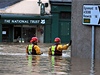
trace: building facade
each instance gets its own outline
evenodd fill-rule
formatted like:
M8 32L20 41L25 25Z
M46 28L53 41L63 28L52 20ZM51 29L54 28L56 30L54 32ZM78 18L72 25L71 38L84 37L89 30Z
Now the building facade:
M68 43L71 39L71 0L50 0L51 10L52 18L51 33L51 42L53 42L55 37L60 37L62 41L62 43Z
M37 36L39 38L39 42L42 43L53 43L55 37L60 37L62 39L62 43L68 43L71 39L71 0L39 0L36 1L32 0L24 0L20 1L18 0L18 2L15 1L13 5L12 4L5 8L1 9L0 20L0 27L1 25L0 31L1 35L0 36L0 42L15 42L19 40L21 42L29 42L30 38L33 36ZM41 3L45 4L42 6L47 6L45 5L49 6L44 8L43 13L41 13L42 8ZM8 3L11 1L7 2Z
M1 30L0 41L3 42L18 42L18 40L21 42L29 42L30 38L34 36L37 36L39 38L39 42L41 43L45 42L44 37L45 39L45 36L49 35L47 34L44 35L45 32L47 32L45 28L47 28L48 24L49 26L51 22L51 17L49 12L50 10L49 6L47 7L44 6L43 9L44 7L46 11L43 13L46 15L41 15L42 10L41 5L42 4L40 4L39 5L39 0L36 1L32 0L12 0L14 1L7 0L3 1L5 0L2 0L0 4L1 5L3 6L0 6L1 10L0 8L0 25L1 27L0 32ZM43 4L48 3L48 0L42 0L40 3L42 3L43 1Z
M46 28L46 25L51 25L51 16L48 15L46 16L47 15L43 16L30 15L26 15L10 14L1 14L0 17L1 15L0 22L0 34L1 32L0 37L0 41L3 42L19 42L17 41L24 42L29 42L30 40L33 36L37 36L39 38L39 42L42 43L44 42L44 37L48 35L46 34L44 35L45 32L47 32L45 28Z

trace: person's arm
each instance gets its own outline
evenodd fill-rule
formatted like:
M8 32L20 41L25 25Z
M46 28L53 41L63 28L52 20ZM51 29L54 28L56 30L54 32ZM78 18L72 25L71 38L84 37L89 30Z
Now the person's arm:
M28 45L26 48L26 54L28 54Z
M52 55L51 48L50 46L49 49L48 54L51 55Z
M58 51L62 51L63 50L63 46L62 45L58 45L57 48Z
M69 46L69 44L65 44L67 45L63 45L63 50L67 50Z
M68 44L64 45L63 46L63 50L67 50L70 45L71 45L72 41L70 39L70 42Z
M34 49L35 49L37 54L39 55L43 53L40 51L40 47L36 45L35 44Z

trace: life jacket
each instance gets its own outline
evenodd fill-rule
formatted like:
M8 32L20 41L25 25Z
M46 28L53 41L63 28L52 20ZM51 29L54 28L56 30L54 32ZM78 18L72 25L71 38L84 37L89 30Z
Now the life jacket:
M36 49L35 51L34 46L35 45L31 44L29 45L28 46L28 54L31 55L36 55Z
M51 47L51 51L52 55L56 55L61 56L62 55L62 51L57 50L57 46L59 45L55 45Z

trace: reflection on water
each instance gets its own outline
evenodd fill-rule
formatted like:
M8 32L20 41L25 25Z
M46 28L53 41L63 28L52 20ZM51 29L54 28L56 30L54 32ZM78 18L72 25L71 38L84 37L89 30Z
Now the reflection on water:
M28 60L28 65L29 71L30 73L35 72L32 74L36 73L34 74L38 73L36 74L50 75L68 75L68 74L70 70L70 65L69 67L70 62L71 61L66 58L62 58L62 56L55 56L43 57L42 55L42 57L38 55L34 56L30 55L29 54L27 58Z
M90 75L95 75L95 59L93 57L91 60L91 66L90 71Z
M82 58L83 59L79 58L71 58L71 60L69 56L68 58L66 54L66 57L64 56L48 56L47 54L41 55L37 55L31 56L33 55L28 55L28 56L22 53L23 54L15 53L15 56L14 53L6 53L8 54L2 53L4 54L0 54L0 75L100 75L100 61L99 63L95 62L93 61L95 60L91 60Z
M21 54L23 55L16 55L18 54L12 55L13 54L9 55L11 54L4 55L6 54L1 54L0 57L0 75L36 75L34 74L39 75L69 75L70 71L70 58L59 56L49 56L35 55L36 56L28 55L28 56Z
M97 61L93 59L77 58L73 57L71 60L71 70L70 74L73 75L100 75L100 61Z
M68 59L64 59L60 56L51 56L49 57L50 59L51 66L50 64L51 67L50 71L52 74L53 75L60 75L58 74L65 75L69 75L70 73L70 60Z
M23 66L23 70L24 69L26 62L24 62L24 63L22 62L26 60L22 57L24 56L16 56L4 55L0 55L0 75L7 75L20 74L23 72L22 68Z

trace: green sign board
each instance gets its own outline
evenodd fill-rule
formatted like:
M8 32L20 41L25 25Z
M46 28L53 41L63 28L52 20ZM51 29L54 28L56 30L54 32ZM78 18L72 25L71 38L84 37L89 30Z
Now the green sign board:
M43 26L46 22L46 20L44 19L31 20L27 20L21 19L22 20L18 19L3 19L1 20L2 24L43 24Z
M26 15L20 15L8 14L2 15L4 14L0 15L0 23L3 24L26 24L39 25L51 24L51 16L50 15L44 16L40 16Z

